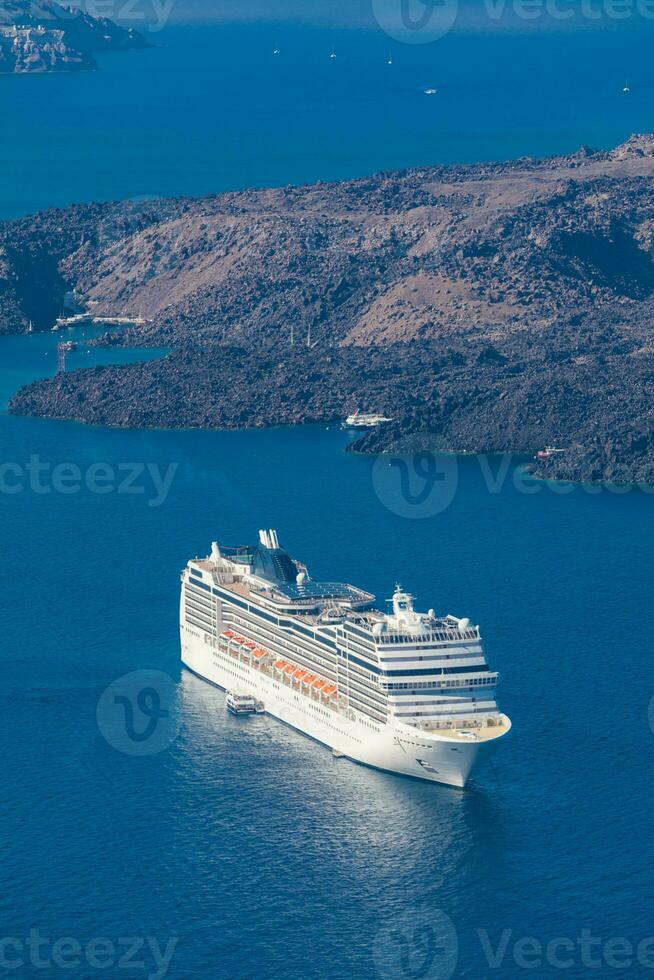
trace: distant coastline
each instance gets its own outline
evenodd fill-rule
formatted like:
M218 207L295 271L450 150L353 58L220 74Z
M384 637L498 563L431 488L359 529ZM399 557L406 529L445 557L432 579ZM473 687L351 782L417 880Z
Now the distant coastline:
M75 7L60 4L54 0L11 0L0 8L0 74L41 74L92 71L98 68L94 53L102 51L138 49L150 46L144 37L135 29L121 27L109 18L92 16Z
M3 224L0 237L9 260L0 292L0 332L50 329L68 294L82 310L144 317L138 326L104 336L105 345L170 347L169 356L146 364L70 372L24 388L12 399L12 413L127 427L240 428L338 421L354 410L381 412L393 421L365 432L350 449L367 453L437 451L532 453L549 444L566 449L534 467L539 476L585 482L654 483L654 349L651 324L654 312L654 136L638 136L610 152L583 150L566 157L386 173L359 180L197 198L80 206Z

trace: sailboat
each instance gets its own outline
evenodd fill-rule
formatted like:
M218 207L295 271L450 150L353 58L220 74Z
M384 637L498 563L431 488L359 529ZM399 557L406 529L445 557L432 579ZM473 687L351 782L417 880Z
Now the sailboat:
M330 59L334 60L335 59L337 58L336 52L333 48L330 55Z
M278 46L275 46L274 50L273 51L273 55L276 56L280 55L280 50Z
M392 65L393 64L392 53L389 52L387 63L388 65Z
M628 93L630 92L630 88L627 80L625 83L623 89L622 88L623 93Z

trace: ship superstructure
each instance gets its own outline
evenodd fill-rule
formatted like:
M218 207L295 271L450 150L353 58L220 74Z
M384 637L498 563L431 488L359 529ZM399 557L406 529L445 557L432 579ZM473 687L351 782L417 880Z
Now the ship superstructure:
M311 580L306 567L280 546L276 530L261 531L255 546L226 547L214 542L209 557L191 560L182 574L180 625L183 663L194 673L229 692L254 697L266 711L330 747L336 753L378 768L463 787L476 763L510 730L510 720L498 710L494 695L498 677L487 665L478 628L467 619L416 612L411 595L396 587L388 613L374 608L375 596L351 584Z

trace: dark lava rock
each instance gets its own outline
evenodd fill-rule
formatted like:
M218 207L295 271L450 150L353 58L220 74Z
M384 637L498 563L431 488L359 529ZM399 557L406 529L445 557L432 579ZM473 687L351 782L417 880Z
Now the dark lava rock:
M478 452L512 451L531 454L548 443L567 449L537 470L560 478L623 481L648 480L653 470L654 137L637 136L611 152L585 151L565 157L478 166L422 168L352 181L186 199L91 205L52 211L0 225L0 333L50 328L69 292L93 313L144 313L147 323L103 338L105 344L169 346L173 352L161 361L63 375L25 387L12 401L13 412L124 426L243 426L335 421L357 408L386 414L394 421L364 433L351 447L362 452L409 452L420 449Z

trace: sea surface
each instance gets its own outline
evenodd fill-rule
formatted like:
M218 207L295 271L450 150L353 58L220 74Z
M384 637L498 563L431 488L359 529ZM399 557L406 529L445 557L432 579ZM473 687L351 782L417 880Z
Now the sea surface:
M321 5L326 23L277 22L271 17L280 0L269 0L267 21L241 24L211 19L228 4L201 4L192 23L185 23L186 3L174 4L171 21L162 30L146 34L155 46L146 51L104 54L98 73L0 77L0 174L0 219L77 201L189 194L359 176L384 169L571 152L583 144L609 149L634 133L654 129L654 20L633 14L623 19L556 19L544 12L539 20L491 19L480 0L452 31L434 43L406 44L384 34L369 13L348 26L347 4L330 0ZM118 14L134 4L135 15L148 16L150 0L109 0ZM614 0L583 0L591 8ZM502 9L514 0L491 0ZM246 1L237 8L242 14L253 5ZM436 96L425 96L426 88L437 88ZM556 0L530 0L552 6Z
M3 790L1 919L3 934L26 942L31 928L50 941L40 954L47 959L57 938L74 937L86 951L91 940L148 937L176 945L167 975L178 980L277 978L557 976L561 970L545 961L534 973L519 941L565 939L575 947L568 977L598 974L583 962L578 939L584 929L603 940L624 937L635 946L653 933L654 886L649 853L654 826L653 739L648 713L654 685L651 660L653 496L638 490L622 493L525 482L519 460L441 459L439 480L431 492L413 470L410 491L402 490L387 462L345 453L348 433L320 427L237 432L112 430L2 415L0 419L0 553ZM270 718L234 719L226 714L223 694L180 670L177 609L180 571L190 556L207 553L211 540L251 542L260 524L278 528L282 542L318 576L344 578L388 598L397 580L416 593L419 605L481 622L491 665L501 671L501 705L515 723L510 737L465 792L385 774L349 763ZM172 715L149 756L137 756L97 707L105 691L122 676L150 670ZM3 402L20 383L54 370L56 335L0 339L0 390ZM164 500L142 474L127 492L115 482L122 469L139 463L175 476ZM85 483L91 467L101 462L117 477L107 493ZM394 934L409 921L420 928L404 962ZM78 970L25 970L14 975L99 975L85 960ZM151 955L142 968L110 968L110 976L156 976ZM600 961L609 975L650 976L645 965L619 972ZM62 482L54 467L69 463L78 468ZM500 946L499 966L493 969L484 950ZM435 927L438 953L428 945Z
M169 977L178 980L433 978L651 976L652 944L628 954L654 934L652 734L652 574L654 497L648 492L538 484L524 478L523 460L440 457L433 487L408 459L408 490L388 462L345 453L348 433L321 427L235 432L124 431L8 416L5 403L19 386L55 371L57 334L0 339L0 724L3 767L0 911L0 973L12 976ZM184 24L181 10L147 53L106 56L98 74L1 79L0 215L11 216L77 200L185 193L356 175L388 167L569 151L584 143L607 147L652 124L651 22L484 31L469 24L432 45L404 45L361 23L349 27L325 4L323 22L240 26L210 19L202 7ZM399 580L420 605L480 622L491 665L501 671L500 704L513 720L513 733L465 792L392 776L351 764L268 717L236 720L226 715L223 694L179 669L178 611L179 573L189 557L208 552L211 541L250 542L260 526L277 527L282 542L319 577L348 579L387 598ZM123 738L106 704L145 676L168 715L144 743ZM91 366L163 353L91 350L82 344L69 363Z

